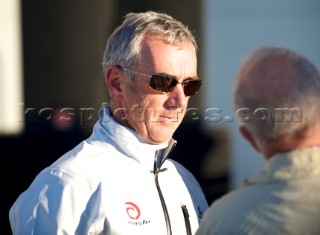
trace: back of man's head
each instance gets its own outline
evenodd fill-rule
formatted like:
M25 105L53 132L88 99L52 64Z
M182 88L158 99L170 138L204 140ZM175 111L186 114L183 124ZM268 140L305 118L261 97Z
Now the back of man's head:
M320 121L319 117L320 113L320 76L315 66L305 57L289 49L277 47L260 47L255 50L245 58L240 67L233 93L234 108L237 113L241 125L245 127L257 142L266 147L271 144L277 142L283 138L297 140L305 137L309 131L320 125Z

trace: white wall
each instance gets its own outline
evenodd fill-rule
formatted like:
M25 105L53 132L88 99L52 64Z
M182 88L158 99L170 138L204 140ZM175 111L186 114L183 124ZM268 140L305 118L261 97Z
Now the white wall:
M204 85L202 93L204 96L205 108L221 108L222 121L216 122L211 122L205 121L205 125L213 131L218 128L226 129L231 132L231 171L230 173L232 178L230 188L237 188L242 185L243 180L254 175L261 168L264 161L261 156L251 149L251 147L240 136L237 131L238 125L237 121L233 120L235 116L232 110L231 93L234 79L241 60L249 52L255 48L262 45L271 45L284 46L294 50L306 56L320 69L320 1L318 0L242 0L202 0L203 19L202 50L202 66L204 78Z
M22 105L23 101L22 86L22 52L21 27L22 29L20 18L20 1L16 0L0 0L0 75L0 134L15 134L20 133L23 129L23 114Z

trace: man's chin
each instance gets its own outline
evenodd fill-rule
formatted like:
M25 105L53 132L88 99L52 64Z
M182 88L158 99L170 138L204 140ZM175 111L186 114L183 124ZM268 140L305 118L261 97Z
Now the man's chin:
M152 144L162 144L167 143L171 140L172 136L173 135L159 135L159 133L156 134L148 137L146 141Z

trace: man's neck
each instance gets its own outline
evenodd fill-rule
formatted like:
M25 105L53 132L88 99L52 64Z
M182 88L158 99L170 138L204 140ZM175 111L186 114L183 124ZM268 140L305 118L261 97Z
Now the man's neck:
M289 137L281 138L271 143L266 144L266 147L261 151L265 158L265 159L269 159L270 158L276 154L280 153L289 152L298 149L303 149L312 148L318 146L320 146L320 132L315 129L298 137Z

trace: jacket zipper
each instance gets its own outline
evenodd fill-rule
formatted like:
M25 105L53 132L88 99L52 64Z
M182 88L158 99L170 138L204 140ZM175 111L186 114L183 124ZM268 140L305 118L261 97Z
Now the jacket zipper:
M166 168L165 168L161 170L158 168L157 167L154 171L156 187L158 192L161 203L164 213L165 220L166 224L167 232L168 235L172 235L172 232L170 219L166 204L165 205L165 201L159 185L158 176L159 172L167 170Z
M165 159L169 156L176 145L176 141L174 141L169 144L170 145L171 145L169 152L167 153L166 154L165 158L162 159L162 162L157 164L157 158L159 151L157 150L155 154L154 168L153 171L155 178L155 182L158 193L160 199L164 214L166 225L167 231L167 235L172 235L172 232L171 223L167 207L161 190L158 177L159 173L167 170L167 168L160 169L162 164Z
M188 210L186 206L187 205L182 205L181 209L182 207L182 209L185 221L186 231L187 235L191 235L192 234L191 231L191 226L189 216Z

